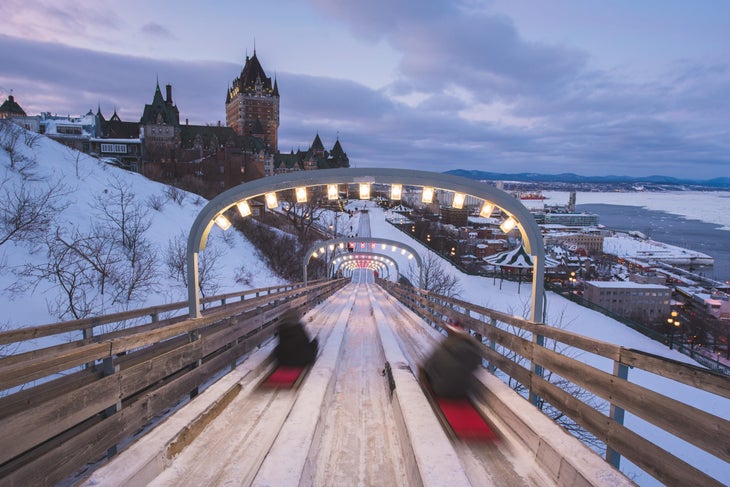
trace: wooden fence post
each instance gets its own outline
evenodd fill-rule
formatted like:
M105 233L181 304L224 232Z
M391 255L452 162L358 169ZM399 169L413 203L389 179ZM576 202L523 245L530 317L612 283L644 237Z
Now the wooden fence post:
M103 359L102 364L102 376L109 376L118 373L120 369L119 365L114 363L114 356L110 356ZM122 409L122 402L119 396L115 404L105 409L104 413L105 417L111 416ZM117 452L117 446L116 444L107 449L107 458L113 457Z
M613 375L621 379L626 380L628 379L629 366L623 364L618 361L614 361L614 366ZM606 461L617 469L619 468L621 456L618 452L607 446L606 455ZM624 422L624 409L611 403L609 415L613 420L622 425Z
M491 350L496 353L496 345L495 340L491 339L489 340L488 341L488 345ZM487 369L490 373L494 374L496 371L496 367L493 363L489 362ZM494 328L496 328L497 324L497 319L493 317L492 317L489 324Z
M532 357L530 357L532 373L532 376L536 376L542 378L544 373L543 367L535 363ZM530 390L529 394L531 403L537 407L540 405L541 399L538 395L533 393L533 387L531 382L530 386ZM534 345L532 347L537 346L544 347L544 343L545 337L534 332L532 341Z

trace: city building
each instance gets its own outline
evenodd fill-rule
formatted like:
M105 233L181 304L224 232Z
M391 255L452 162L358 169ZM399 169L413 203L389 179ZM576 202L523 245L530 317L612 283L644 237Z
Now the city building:
M584 298L589 301L624 317L659 322L664 320L670 314L671 289L666 286L651 284L643 284L625 281L585 281L584 286Z
M599 218L597 214L579 213L546 213L544 216L544 223L549 224L557 224L564 225L568 227L589 227L598 225Z
M141 162L142 158L142 139L140 135L141 130L139 124L134 122L123 122L115 110L109 121L104 118L99 105L96 115L94 135L89 139L91 155L95 155L122 167L137 172L142 172Z
M13 95L9 95L7 100L0 105L0 121L8 121L20 126L27 130L38 133L40 132L40 122L38 116L28 116L19 104L15 100Z
M26 117L27 115L20 105L16 102L13 95L9 95L7 100L0 105L0 119L8 119L12 117Z
M595 255L603 252L603 247L604 237L597 233L571 232L555 232L544 234L544 241L545 245L563 245L568 248L576 250L583 247L588 254Z
M445 206L440 206L441 215L441 219L442 223L447 224L453 225L459 227L466 226L468 223L469 210L467 208L463 208L459 209L451 207Z

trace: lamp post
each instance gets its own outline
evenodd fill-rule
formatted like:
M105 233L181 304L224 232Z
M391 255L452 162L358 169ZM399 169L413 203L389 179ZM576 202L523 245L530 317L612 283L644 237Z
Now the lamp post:
M673 342L675 330L679 328L681 323L678 318L678 311L672 311L669 318L668 317L667 322L670 327L671 332L670 333L669 349L671 350L673 347Z

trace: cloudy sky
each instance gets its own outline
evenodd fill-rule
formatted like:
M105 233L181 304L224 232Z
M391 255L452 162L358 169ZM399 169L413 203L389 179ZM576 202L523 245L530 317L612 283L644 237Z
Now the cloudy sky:
M308 148L317 132L329 149L338 136L354 167L406 167L435 171L460 168L502 172L574 173L584 175L661 175L707 179L730 176L730 2L719 0L547 0L368 0L272 0L268 2L219 1L145 1L2 0L0 10L0 97L12 93L27 113L83 114L99 105L107 118L116 110L124 121L137 121L154 94L156 80L173 86L173 98L183 118L194 124L225 122L225 92L254 50L268 75L277 79L281 96L280 151Z

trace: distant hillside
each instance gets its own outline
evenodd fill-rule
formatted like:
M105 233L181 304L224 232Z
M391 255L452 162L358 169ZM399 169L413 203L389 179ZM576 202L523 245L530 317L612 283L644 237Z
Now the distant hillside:
M475 170L455 169L444 173L479 180L501 180L531 182L541 182L599 184L650 184L673 185L689 185L716 188L730 188L730 178L725 177L706 180L700 180L680 179L659 175L643 177L617 176L582 176L571 173L554 174L520 173L513 174L488 172Z

